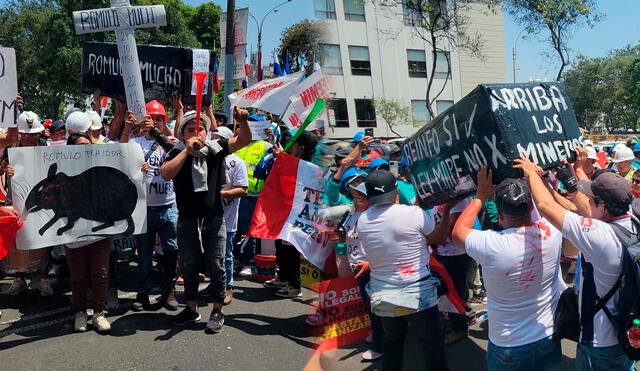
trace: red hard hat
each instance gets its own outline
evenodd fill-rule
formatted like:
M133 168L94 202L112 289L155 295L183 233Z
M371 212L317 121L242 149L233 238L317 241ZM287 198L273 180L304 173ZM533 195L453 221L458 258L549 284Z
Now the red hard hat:
M145 107L148 115L160 115L164 116L164 120L165 122L169 120L169 118L167 115L164 107L159 101L155 100L152 100L147 103Z

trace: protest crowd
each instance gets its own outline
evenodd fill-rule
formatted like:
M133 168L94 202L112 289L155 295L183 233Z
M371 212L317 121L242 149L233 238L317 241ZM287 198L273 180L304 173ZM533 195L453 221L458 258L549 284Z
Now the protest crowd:
M98 333L110 332L109 311L120 307L118 261L126 258L136 263L136 295L131 311L154 311L161 306L176 313L170 321L174 327L200 321L208 313L205 333L219 333L225 326L224 307L233 303L234 279L258 280L277 297L291 299L302 297L301 266L304 257L321 270L322 284L349 278L363 301L356 315L366 319L364 336L370 348L360 356L366 361L381 360L383 370L402 370L407 332L415 331L428 370L449 370L445 347L469 336L469 328L477 319L470 306L486 304L489 338L486 363L489 370L558 370L562 359L561 338L577 341L577 370L634 370L640 344L640 320L637 291L640 285L634 252L640 245L640 202L640 144L619 144L603 155L588 139L575 146L562 163L545 169L521 154L506 166L518 176L496 180L497 167L480 166L474 175L474 190L435 204L422 196L413 171L415 158L398 145L361 131L348 141L329 142L321 128L291 130L278 116L260 109L233 107L233 121L207 104L201 112L185 106L179 95L174 95L169 107L157 100L148 101L141 121L124 103L112 98L115 109L111 120L102 120L100 93L93 94L93 110L74 110L61 119L45 119L28 110L29 103L17 97L17 128L8 128L0 138L2 175L6 177L6 195L0 221L27 228L28 214L44 209L92 208L81 215L114 213L113 200L129 198L124 181L90 203L81 198L82 188L68 194L58 182L66 159L58 158L21 208L14 208L14 197L26 198L20 183L10 181L21 175L11 161L16 147L100 146L126 145L138 151L146 201L146 230L134 234L132 220L123 236L136 241L128 249L115 243L124 233L102 235L97 232L115 225L112 220L90 219L104 222L73 242L32 249L10 247L0 265L4 274L14 278L4 295L18 296L33 286L44 296L63 294L63 282L69 283L77 333L89 330L89 322ZM305 318L306 325L330 338L335 295L316 287L319 310ZM38 230L41 236L62 216L70 220L56 232L59 236L72 229L77 216L61 213ZM83 185L91 186L108 178L95 166ZM212 309L207 313L197 306L199 297L209 297ZM274 240L275 253L269 252L267 240ZM200 283L209 281L207 288L199 291Z

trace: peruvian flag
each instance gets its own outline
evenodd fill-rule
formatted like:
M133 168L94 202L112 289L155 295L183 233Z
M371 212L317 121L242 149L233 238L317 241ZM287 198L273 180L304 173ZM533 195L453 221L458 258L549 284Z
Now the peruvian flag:
M245 71L245 75L248 77L250 73L250 61L246 51L246 48L245 50L245 66L244 64Z
M323 172L321 168L313 164L284 153L280 153L277 158L261 192L250 225L248 235L255 238L280 239L288 242L295 246L311 263L322 270L330 268L327 262L333 250L329 245L331 234L334 228L327 225L320 215L326 207L321 201L324 191Z
M217 93L220 89L220 83L218 67L218 63L216 61L215 66L214 79L213 90L213 91Z

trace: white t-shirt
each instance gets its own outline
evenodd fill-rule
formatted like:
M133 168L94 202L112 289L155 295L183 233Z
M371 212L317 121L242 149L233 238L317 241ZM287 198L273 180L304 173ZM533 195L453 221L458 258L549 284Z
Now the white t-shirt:
M393 283L410 283L415 282L429 275L429 254L426 235L430 234L435 228L435 223L432 217L417 206L412 206L393 204L375 205L363 212L357 222L356 230L369 263L372 278L382 281Z
M560 276L560 260L562 234L544 219L540 219L531 226L507 229L499 232L489 230L483 231L472 231L465 240L466 253L477 261L481 266L488 299L489 338L494 345L505 347L513 347L533 343L551 335L553 331L553 315L560 295L566 287Z
M351 269L354 269L356 264L366 261L366 257L355 226L362 212L357 211L352 215L348 216L344 223L346 252L347 258Z
M227 190L238 187L248 187L248 176L246 164L236 154L230 154L225 158L226 174L227 183L223 186L222 190ZM237 229L238 213L240 201L240 198L221 198L221 200L224 212L224 218L227 230L227 232L235 232Z
M563 235L580 250L584 257L586 262L591 263L593 267L593 274L597 295L603 297L616 284L622 269L622 258L623 248L612 227L605 222L599 220L583 217L571 212L567 212L563 222ZM618 344L615 332L609 320L601 309L595 316L593 323L593 347L606 347ZM632 220L628 216L613 222L629 230L633 230ZM616 295L607 303L607 307L614 316L617 312L615 307ZM581 308L584 278L581 274L578 306Z
M165 181L160 174L160 169L167 155L166 151L158 144L152 154L148 157L147 162L150 170L144 176L145 186L147 194L147 206L163 206L171 204L175 202L175 194L172 181ZM156 141L153 139L148 140L143 136L131 139L132 142L139 144L146 159L148 152ZM170 140L176 140L171 137Z
M457 256L466 254L465 250L455 244L452 238L449 236L444 244L438 246L437 251L438 255L443 256ZM450 215L462 213L465 209L471 202L471 197L469 197L459 201L450 211ZM442 204L433 208L429 211L436 223L436 225L440 223L445 206L446 205Z

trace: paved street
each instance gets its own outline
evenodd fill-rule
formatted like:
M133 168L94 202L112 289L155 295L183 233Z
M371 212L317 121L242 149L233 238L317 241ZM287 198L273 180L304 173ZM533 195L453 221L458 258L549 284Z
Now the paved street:
M305 290L301 300L280 299L258 284L240 279L237 283L236 298L232 304L225 308L226 319L225 332L215 335L206 335L203 330L210 310L201 303L202 319L199 323L184 327L173 327L168 323L173 313L163 309L153 312L132 312L128 308L136 294L130 292L120 291L122 308L108 315L113 327L110 335L103 336L91 331L80 333L73 333L73 317L70 311L70 293L64 292L65 284L55 285L56 293L53 297L42 298L37 290L30 290L18 297L0 296L0 307L3 313L0 323L0 349L2 369L51 370L101 369L118 370L142 369L201 370L223 369L232 370L301 370L311 356L314 340L304 323L304 319L313 309L311 304L312 292ZM484 359L487 342L486 322L471 328L471 338L446 348L451 370L485 370ZM378 363L369 364L360 362L360 352L367 349L363 342L324 354L322 364L326 369L345 370L375 370L381 368ZM407 369L419 371L421 353L410 340L408 347ZM567 343L564 347L565 351L563 370L572 370L575 346ZM124 267L121 279L124 285L132 275L130 267ZM4 291L11 282L8 277L0 282L0 290ZM181 292L177 298L182 302Z

